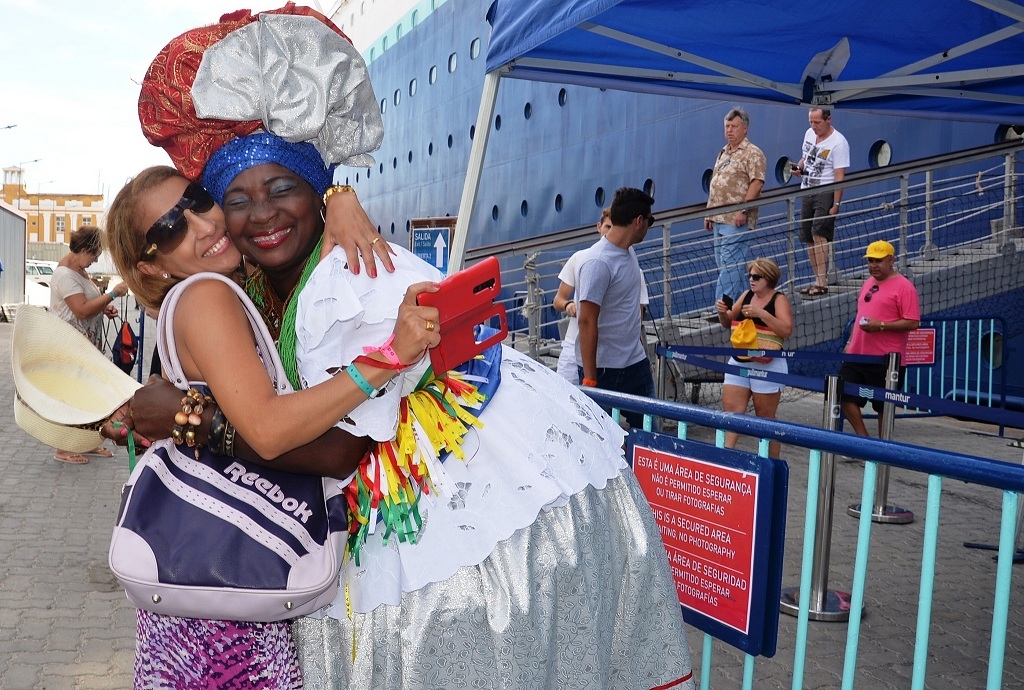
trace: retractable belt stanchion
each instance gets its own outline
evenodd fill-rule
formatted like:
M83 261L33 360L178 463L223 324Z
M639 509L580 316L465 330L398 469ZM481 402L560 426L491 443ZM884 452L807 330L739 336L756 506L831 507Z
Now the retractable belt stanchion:
M849 621L850 593L828 589L828 578L834 495L834 453L822 452L820 456L819 486L812 561L811 588L808 618L812 620L833 621ZM825 399L823 417L823 428L833 431L839 429L841 383L836 376L828 376L826 382ZM780 612L795 616L799 613L799 587L783 589L780 599Z
M914 516L913 511L893 505L888 505L888 486L890 470L889 465L879 464L876 481L875 501L871 515L872 521L878 523L904 524L913 522ZM886 390L896 390L898 386L899 358L899 353L889 353L886 357ZM882 440L891 440L894 423L895 411L895 404L886 400L883 405L881 432ZM851 516L860 517L861 504L854 504L848 507L848 512Z

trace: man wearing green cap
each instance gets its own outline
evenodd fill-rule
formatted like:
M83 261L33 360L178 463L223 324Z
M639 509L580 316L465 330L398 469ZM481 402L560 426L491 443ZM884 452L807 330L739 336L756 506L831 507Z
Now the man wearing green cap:
M856 321L844 353L883 356L893 352L899 353L902 361L906 355L907 332L918 328L920 321L919 296L913 283L894 269L895 249L888 241L878 240L869 245L865 254L870 275L865 281L858 295ZM886 365L844 362L838 374L844 383L862 384L880 388L885 387ZM842 398L843 412L856 433L863 436L869 436L860 410L868 399L844 394ZM876 413L881 413L882 400L872 400L872 406ZM898 385L902 385L905 367L900 365ZM879 414L879 436L882 436L882 418Z

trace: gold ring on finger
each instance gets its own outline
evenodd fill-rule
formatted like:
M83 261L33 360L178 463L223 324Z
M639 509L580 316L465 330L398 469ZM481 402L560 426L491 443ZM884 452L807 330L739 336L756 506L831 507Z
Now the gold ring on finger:
M381 237L377 236L371 243L371 247L381 240Z
M434 331L436 326L434 322L431 320L426 320L425 323L425 327L428 332L432 332Z

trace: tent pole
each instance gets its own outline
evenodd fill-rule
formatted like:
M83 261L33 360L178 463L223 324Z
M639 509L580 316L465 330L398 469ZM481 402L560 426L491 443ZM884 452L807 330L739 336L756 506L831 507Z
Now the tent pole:
M472 211L477 197L490 128L496 103L498 85L502 68L485 74L483 89L470 156L449 258L449 274L456 272L462 268L472 219Z

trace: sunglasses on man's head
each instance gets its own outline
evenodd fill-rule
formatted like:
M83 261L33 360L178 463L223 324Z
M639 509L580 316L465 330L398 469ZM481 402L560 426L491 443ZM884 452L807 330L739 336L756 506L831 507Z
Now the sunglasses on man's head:
M184 213L187 209L197 214L208 212L214 205L214 200L202 186L196 183L190 183L186 188L181 198L175 206L157 220L146 233L146 247L142 253L141 260L146 261L154 259L157 253L168 253L174 251L181 242L188 227Z
M876 284L871 287L864 297L864 303L870 302L873 295L875 293L879 290L880 286Z

